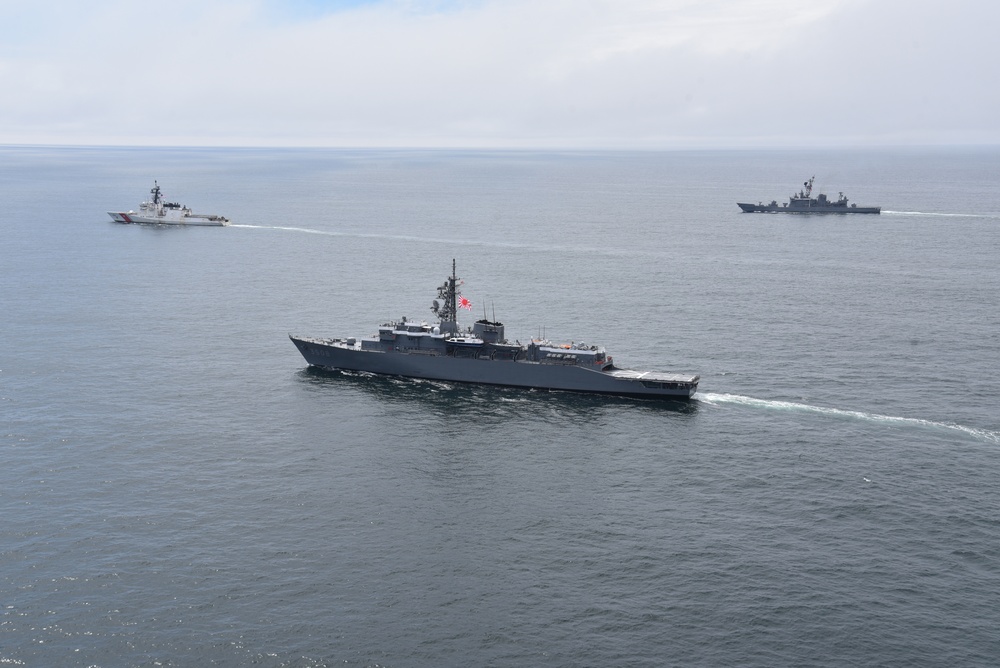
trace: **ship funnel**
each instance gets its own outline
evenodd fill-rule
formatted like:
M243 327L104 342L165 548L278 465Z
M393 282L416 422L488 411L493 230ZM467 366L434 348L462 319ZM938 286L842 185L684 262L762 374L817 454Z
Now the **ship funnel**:
M487 343L502 343L505 339L504 325L499 322L492 322L484 318L484 319L477 321L473 324L473 335Z

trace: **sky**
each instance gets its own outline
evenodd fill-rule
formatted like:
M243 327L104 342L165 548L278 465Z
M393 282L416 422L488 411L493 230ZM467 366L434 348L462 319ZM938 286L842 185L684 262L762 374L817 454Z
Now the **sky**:
M0 0L0 144L626 149L1000 145L1000 2L985 0L235 0Z

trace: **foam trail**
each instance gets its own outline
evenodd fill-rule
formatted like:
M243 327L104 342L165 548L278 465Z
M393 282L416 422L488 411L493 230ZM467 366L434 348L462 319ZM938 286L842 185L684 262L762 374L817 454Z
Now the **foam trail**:
M920 216L943 217L972 218L997 218L998 216L986 214L945 213L937 212L900 211L884 210L881 213L888 215L911 215Z
M849 418L876 423L958 431L980 440L1000 445L1000 432L929 420L883 415L865 412L823 407L793 402L759 399L746 396L718 393L699 393L696 398L711 405L724 404L736 404L778 410L806 412L830 416Z
M270 229L299 232L332 236L346 236L338 233L305 228L293 227L269 226L260 225L238 224L231 223L228 227L239 228L266 229Z
M343 237L394 240L437 245L446 244L463 246L518 249L530 251L594 254L612 256L623 256L632 257L644 255L652 257L660 257L662 253L637 251L630 249L600 248L567 246L547 244L534 244L471 240L465 240L453 238L444 239L421 236L330 231L299 227L239 224L231 224L227 227L236 228L278 230L336 237Z
M533 246L526 244L454 239L441 239L409 235L399 235L318 230L309 228L282 226L252 225L245 224L232 224L228 227L280 230L338 237L367 238L376 239L388 239L436 244L447 243L460 245L521 248L535 248Z

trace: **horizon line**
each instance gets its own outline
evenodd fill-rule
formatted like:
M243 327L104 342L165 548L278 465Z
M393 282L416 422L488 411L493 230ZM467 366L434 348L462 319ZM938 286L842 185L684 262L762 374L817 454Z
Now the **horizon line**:
M852 150L895 150L960 149L1000 149L1000 142L896 143L849 143L834 145L823 143L815 145L748 145L744 144L672 146L566 146L541 144L533 145L499 146L481 145L453 146L428 144L424 145L301 145L297 144L279 145L253 144L172 144L138 143L134 144L68 143L22 143L0 142L0 148L54 148L77 149L177 149L280 150L431 151L554 152L629 152L734 151L799 151L820 150L829 151Z

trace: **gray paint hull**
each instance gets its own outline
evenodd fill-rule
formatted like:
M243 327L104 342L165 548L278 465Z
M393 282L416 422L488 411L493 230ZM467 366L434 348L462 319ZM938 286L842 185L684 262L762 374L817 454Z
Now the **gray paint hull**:
M525 361L477 359L448 356L361 350L359 346L348 346L336 341L289 336L309 364L319 367L434 380L639 397L681 400L691 399L697 388L699 377L675 374L647 373L616 369L603 371L575 365L564 365Z
M821 214L880 214L880 207L835 206L816 206L808 207L767 205L744 203L737 203L743 212L752 213L756 212L763 213Z

